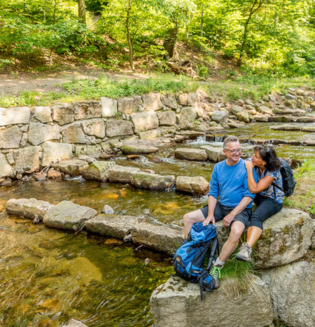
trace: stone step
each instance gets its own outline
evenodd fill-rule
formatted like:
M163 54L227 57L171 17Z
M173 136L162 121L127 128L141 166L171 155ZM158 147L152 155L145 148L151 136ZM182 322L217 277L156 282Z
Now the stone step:
M174 153L176 159L183 159L193 161L207 161L208 157L208 156L205 150L192 148L177 148Z
M204 301L200 301L200 289L199 284L195 284L189 283L178 277L172 277L164 284L155 289L150 299L151 314L153 315L155 327L205 327L229 327L233 326L238 327L263 327L272 325L273 319L273 314L267 286L258 276L250 275L247 286L242 289L236 279L228 278L223 280L220 288L210 293L203 292Z
M302 123L315 122L315 117L313 116L304 116L300 117L292 116L271 116L269 117L268 118L268 122L293 122Z
M115 166L115 162L111 161L96 161L92 163L86 168L87 169L82 170L82 175L85 179L89 180L106 181L107 179L107 173L111 167Z
M172 188L175 182L175 176L171 175L163 175L153 174L141 171L134 174L131 183L134 187L139 188L155 190L160 190L164 191Z
M222 146L206 145L205 146L201 146L201 149L205 150L208 156L208 159L213 162L215 162L222 161L226 159L226 156L223 151L223 147Z
M127 144L129 145L124 145L121 147L121 151L125 154L149 154L156 153L158 150L158 148L152 146L140 145L135 145Z
M140 168L122 166L118 165L115 165L109 169L107 173L108 180L111 182L126 183L131 183L132 180L134 175L138 172L140 172Z
M53 165L53 168L57 169L67 174L69 174L72 176L78 176L81 174L82 170L86 169L90 166L89 165L86 161L77 159L72 159L70 160L62 161L58 163Z
M300 116L305 115L306 111L301 109L279 109L277 108L273 110L273 113L279 115L285 115Z
M207 195L209 191L209 183L204 177L198 176L193 177L183 176L178 176L176 179L176 190L192 194L201 195Z

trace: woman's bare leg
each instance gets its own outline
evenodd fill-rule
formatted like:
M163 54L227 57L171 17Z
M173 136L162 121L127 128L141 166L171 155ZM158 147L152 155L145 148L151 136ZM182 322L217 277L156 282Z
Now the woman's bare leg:
M245 242L251 246L249 247L253 247L256 242L260 237L262 233L262 229L259 229L261 228L254 226L252 226L248 228L247 235L247 242Z

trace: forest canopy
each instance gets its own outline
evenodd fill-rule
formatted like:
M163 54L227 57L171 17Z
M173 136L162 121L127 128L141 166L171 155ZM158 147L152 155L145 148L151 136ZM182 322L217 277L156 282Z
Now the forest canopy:
M165 63L169 60L178 61L177 46L181 45L202 54L209 63L213 60L212 53L218 53L224 58L234 60L236 65L257 74L269 74L277 76L315 76L315 2L310 0L105 0L0 0L0 66L19 61L31 66L38 60L45 60L52 66L54 55L80 58L82 60L96 60L103 69L128 63L132 70L148 65L157 69L168 69Z

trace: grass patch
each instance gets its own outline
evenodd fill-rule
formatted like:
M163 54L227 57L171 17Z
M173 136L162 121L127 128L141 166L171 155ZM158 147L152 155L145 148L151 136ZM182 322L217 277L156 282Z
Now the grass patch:
M286 207L299 209L307 212L313 217L311 218L315 218L315 207L314 203L315 189L315 159L307 159L295 172L295 179L297 183L295 190L292 196L288 198L285 198L284 205Z

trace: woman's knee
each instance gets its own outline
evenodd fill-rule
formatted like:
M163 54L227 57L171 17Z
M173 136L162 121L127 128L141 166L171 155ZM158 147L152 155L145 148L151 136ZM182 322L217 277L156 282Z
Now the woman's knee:
M261 229L262 231L263 229L263 222L261 220L254 217L255 218L251 218L250 220L250 223L248 227L250 228L251 227L257 227Z

